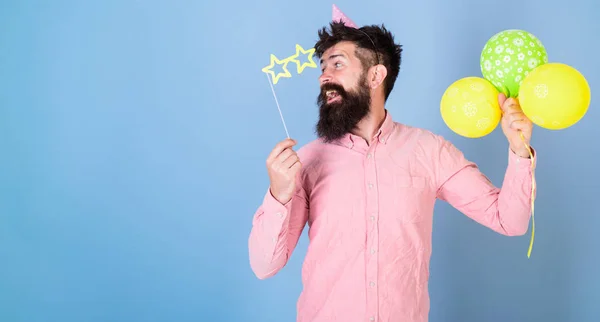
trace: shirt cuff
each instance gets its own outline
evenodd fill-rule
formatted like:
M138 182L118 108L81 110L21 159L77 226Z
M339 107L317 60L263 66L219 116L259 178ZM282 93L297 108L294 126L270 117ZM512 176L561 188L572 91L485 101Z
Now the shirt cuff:
M263 213L270 217L274 216L274 218L280 219L282 222L287 216L291 208L293 198L285 204L280 203L271 193L270 188L265 195L262 206Z
M535 168L537 164L537 155L536 150L532 147L530 146L533 158L527 157L528 158L522 157L520 156L515 153L509 148L509 166L514 166L518 168L532 168L532 164L533 164L533 168Z

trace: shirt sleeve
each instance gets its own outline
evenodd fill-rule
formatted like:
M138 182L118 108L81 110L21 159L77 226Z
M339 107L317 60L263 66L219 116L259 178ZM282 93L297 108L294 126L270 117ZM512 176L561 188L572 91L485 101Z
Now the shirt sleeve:
M440 138L438 155L439 161L436 172L436 178L438 186L437 197L445 201L464 214L479 223L501 234L511 236L522 235L527 232L531 215L531 200L535 197L532 193L533 173L537 158L535 150L531 149L533 158L523 158L508 150L508 164L501 188L494 186L491 182L479 169L475 163L468 161L458 149L448 141Z
M272 196L270 189L266 192L262 203L258 208L253 216L252 227L249 238L249 255L251 268L259 279L263 279L273 276L285 266L294 250L301 235L308 218L308 203L305 192L299 179L295 194L289 202L282 204Z

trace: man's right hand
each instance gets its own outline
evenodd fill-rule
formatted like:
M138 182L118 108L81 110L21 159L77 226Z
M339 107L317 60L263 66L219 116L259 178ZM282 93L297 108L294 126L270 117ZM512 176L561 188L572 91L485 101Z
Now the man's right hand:
M281 204L285 204L290 201L294 193L296 181L296 176L301 167L301 163L297 154L292 148L297 142L291 139L285 139L277 144L268 156L266 163L270 181L270 191L274 198L278 200Z

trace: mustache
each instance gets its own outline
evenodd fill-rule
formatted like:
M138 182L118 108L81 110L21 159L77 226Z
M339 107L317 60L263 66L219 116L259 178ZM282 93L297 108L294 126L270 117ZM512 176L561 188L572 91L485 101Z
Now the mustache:
M347 98L347 93L346 91L341 85L333 83L326 83L321 86L321 90L319 95L318 98L318 103L325 102L327 101L327 97L326 92L330 90L333 90L337 92L339 96L340 96L344 99Z

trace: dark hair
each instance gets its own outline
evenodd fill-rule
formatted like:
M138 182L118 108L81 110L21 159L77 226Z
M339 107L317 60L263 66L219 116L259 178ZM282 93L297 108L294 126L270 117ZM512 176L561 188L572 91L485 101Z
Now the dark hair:
M379 62L387 68L387 76L384 82L385 99L387 100L393 88L399 72L401 61L402 45L394 43L394 36L386 29L384 25L379 26L375 25L365 26L358 29L345 26L343 22L331 22L329 33L324 26L318 33L319 39L315 45L315 53L318 58L321 58L324 52L331 47L341 41L350 41L355 43L357 47L356 54L360 60L364 68L371 67ZM378 57L374 56L377 52ZM364 54L365 50L368 54Z

